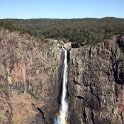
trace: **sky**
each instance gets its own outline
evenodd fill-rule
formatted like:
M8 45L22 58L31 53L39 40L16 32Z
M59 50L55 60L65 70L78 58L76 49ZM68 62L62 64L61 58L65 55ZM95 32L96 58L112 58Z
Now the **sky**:
M95 18L108 17L115 17L124 18L124 0L0 0L0 19L7 18L21 18L25 19L34 18L82 18L91 17Z

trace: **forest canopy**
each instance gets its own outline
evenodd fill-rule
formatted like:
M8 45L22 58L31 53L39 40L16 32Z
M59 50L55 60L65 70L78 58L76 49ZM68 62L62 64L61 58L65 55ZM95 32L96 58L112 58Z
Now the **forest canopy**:
M11 31L18 31L22 33L28 33L32 36L34 36L41 39L52 38L56 39L63 38L70 40L72 42L76 42L81 43L85 42L89 44L95 44L95 43L103 41L105 39L109 38L114 35L124 35L124 19L111 17L107 17L105 18L98 19L94 18L90 18L76 19L0 19L0 27L7 29Z

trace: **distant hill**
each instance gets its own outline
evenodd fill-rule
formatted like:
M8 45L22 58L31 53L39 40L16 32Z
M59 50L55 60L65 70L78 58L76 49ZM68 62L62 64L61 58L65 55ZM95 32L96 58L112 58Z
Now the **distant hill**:
M110 38L111 36L119 34L123 35L124 33L124 19L111 17L100 18L102 19L93 18L75 19L0 19L0 27L3 27L12 31L19 31L22 33L28 33L31 35L41 39L50 38L54 38L56 39L61 38L65 38L71 41L72 42L86 42L89 44L94 44L98 42L102 41L107 38Z

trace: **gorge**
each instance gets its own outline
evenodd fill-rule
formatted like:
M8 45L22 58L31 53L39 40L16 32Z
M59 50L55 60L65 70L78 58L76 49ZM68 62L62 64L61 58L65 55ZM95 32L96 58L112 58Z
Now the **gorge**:
M62 49L62 45L56 40L52 40L51 42L42 42L35 38L27 34L21 34L17 32L11 32L2 28L0 31L0 123L3 124L53 124L55 116L62 119L61 115L64 113L64 121L67 116L65 115L68 114L67 123L70 124L124 124L124 58L123 47L119 46L117 40L117 36L112 37L94 45L88 45L80 46L76 48L72 48L68 50L68 52L64 49Z

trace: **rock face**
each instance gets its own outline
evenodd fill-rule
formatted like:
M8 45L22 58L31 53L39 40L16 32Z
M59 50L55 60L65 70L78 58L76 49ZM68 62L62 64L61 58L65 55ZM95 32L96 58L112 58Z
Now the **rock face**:
M61 44L56 41L51 41L44 43L30 36L26 35L22 35L16 32L10 32L6 30L1 29L0 32L0 124L53 124L53 120L55 116L59 111L61 94L61 86L63 71L63 64ZM117 44L115 36L113 39L105 41L94 46L86 46L74 47L70 49L70 43L65 45L65 48L69 46L68 57L68 80L68 86L69 112L69 119L68 117L69 124L124 124L124 56L122 44L122 37L117 39Z
M51 42L52 43L46 43L38 42L37 39L31 37L27 35L21 35L17 33L16 32L12 33L6 30L0 30L0 123L3 124L13 124L11 123L18 124L49 124L53 123L52 121L55 115L58 111L59 106L58 103L58 99L60 87L60 82L59 84L61 77L61 72L59 73L61 66L61 56L62 50L55 44Z
M118 46L116 43L116 38L114 37L113 39L105 41L96 45L91 47L87 46L75 49L71 49L70 53L69 70L69 77L68 88L70 103L70 112L69 110L70 116L70 124L124 124L124 56L122 51Z

